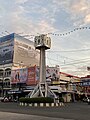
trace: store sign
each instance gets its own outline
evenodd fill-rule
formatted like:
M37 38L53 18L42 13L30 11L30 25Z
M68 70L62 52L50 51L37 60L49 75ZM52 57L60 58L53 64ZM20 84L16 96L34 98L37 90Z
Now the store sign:
M82 86L90 86L90 80L84 80L79 84Z

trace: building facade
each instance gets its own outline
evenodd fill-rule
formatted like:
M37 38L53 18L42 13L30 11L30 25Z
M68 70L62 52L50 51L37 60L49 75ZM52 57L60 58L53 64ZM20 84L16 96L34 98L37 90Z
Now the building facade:
M34 42L31 41L17 34L13 33L8 35L7 35L0 38L0 96L4 96L5 95L7 91L11 89L10 83L11 79L11 71L15 69L19 69L25 67L27 67L37 65L38 67L39 63L39 51L35 50L34 46Z
M80 82L80 78L76 76L71 75L63 72L60 72L60 86L62 89L62 97L63 97L65 102L69 102L73 101L74 103L74 101L80 99L78 98L79 96L78 95L80 94L81 88L79 84Z
M83 94L85 94L85 96L89 96L90 98L90 75L88 75L84 77L81 77L81 81L80 86L81 84Z

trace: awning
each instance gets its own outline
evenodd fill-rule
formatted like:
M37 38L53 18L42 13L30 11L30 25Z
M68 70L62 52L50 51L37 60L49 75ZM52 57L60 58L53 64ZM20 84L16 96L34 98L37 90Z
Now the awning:
M61 93L62 92L62 88L59 86L49 86L52 91L55 92Z
M11 89L13 90L9 90L8 93L9 94L19 94L23 92L18 89Z
M35 86L26 86L24 90L23 88L23 92L32 92L30 91L34 90Z

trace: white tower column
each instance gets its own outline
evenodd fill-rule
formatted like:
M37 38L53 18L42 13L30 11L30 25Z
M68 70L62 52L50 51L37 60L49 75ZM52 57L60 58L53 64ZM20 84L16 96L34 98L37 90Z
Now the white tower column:
M40 50L40 80L36 87L35 88L32 92L27 95L32 98L35 97L42 96L40 97L45 97L54 96L52 97L57 98L57 96L55 94L50 88L46 82L46 63L45 58L46 60L45 55L45 51L46 49L50 49L51 45L51 41L50 37L46 37L48 36L43 34L39 36L36 36L35 39L35 48Z
M45 47L42 47L40 50L40 83L45 83L46 79L46 67L45 54Z

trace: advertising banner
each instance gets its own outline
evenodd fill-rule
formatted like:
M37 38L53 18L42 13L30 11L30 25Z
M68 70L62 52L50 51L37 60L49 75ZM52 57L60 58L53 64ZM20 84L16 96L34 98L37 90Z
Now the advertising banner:
M36 84L36 66L31 66L33 67L28 68L28 78L26 84L28 85L32 85Z
M59 68L55 67L47 67L46 70L46 81L58 81L60 76L59 72Z
M11 73L11 84L15 83L19 83L20 81L20 70L18 69L16 70L12 70Z
M15 70L12 71L11 76L11 81L12 85L14 83L26 83L28 85L35 85L39 82L40 78L40 71L39 67L35 66L31 66L33 67L19 69ZM46 81L49 82L54 81L58 81L60 76L59 73L59 68L53 67L47 67L46 70Z
M55 67L46 67L46 81L58 81L60 77L59 68ZM40 68L36 66L36 71L35 69L36 73L35 76L36 74L36 81L39 81L40 77Z
M0 65L12 63L13 62L13 58L14 44L14 34L11 34L0 38Z
M13 70L11 73L11 84L16 83L26 83L28 74L28 72L27 68L25 68L21 69Z
M28 68L28 74L27 85L32 85L33 83L33 85L38 83L40 79L40 68L37 66L32 67ZM59 81L60 76L59 72L59 68L55 67L47 67L46 70L46 82L57 81Z

